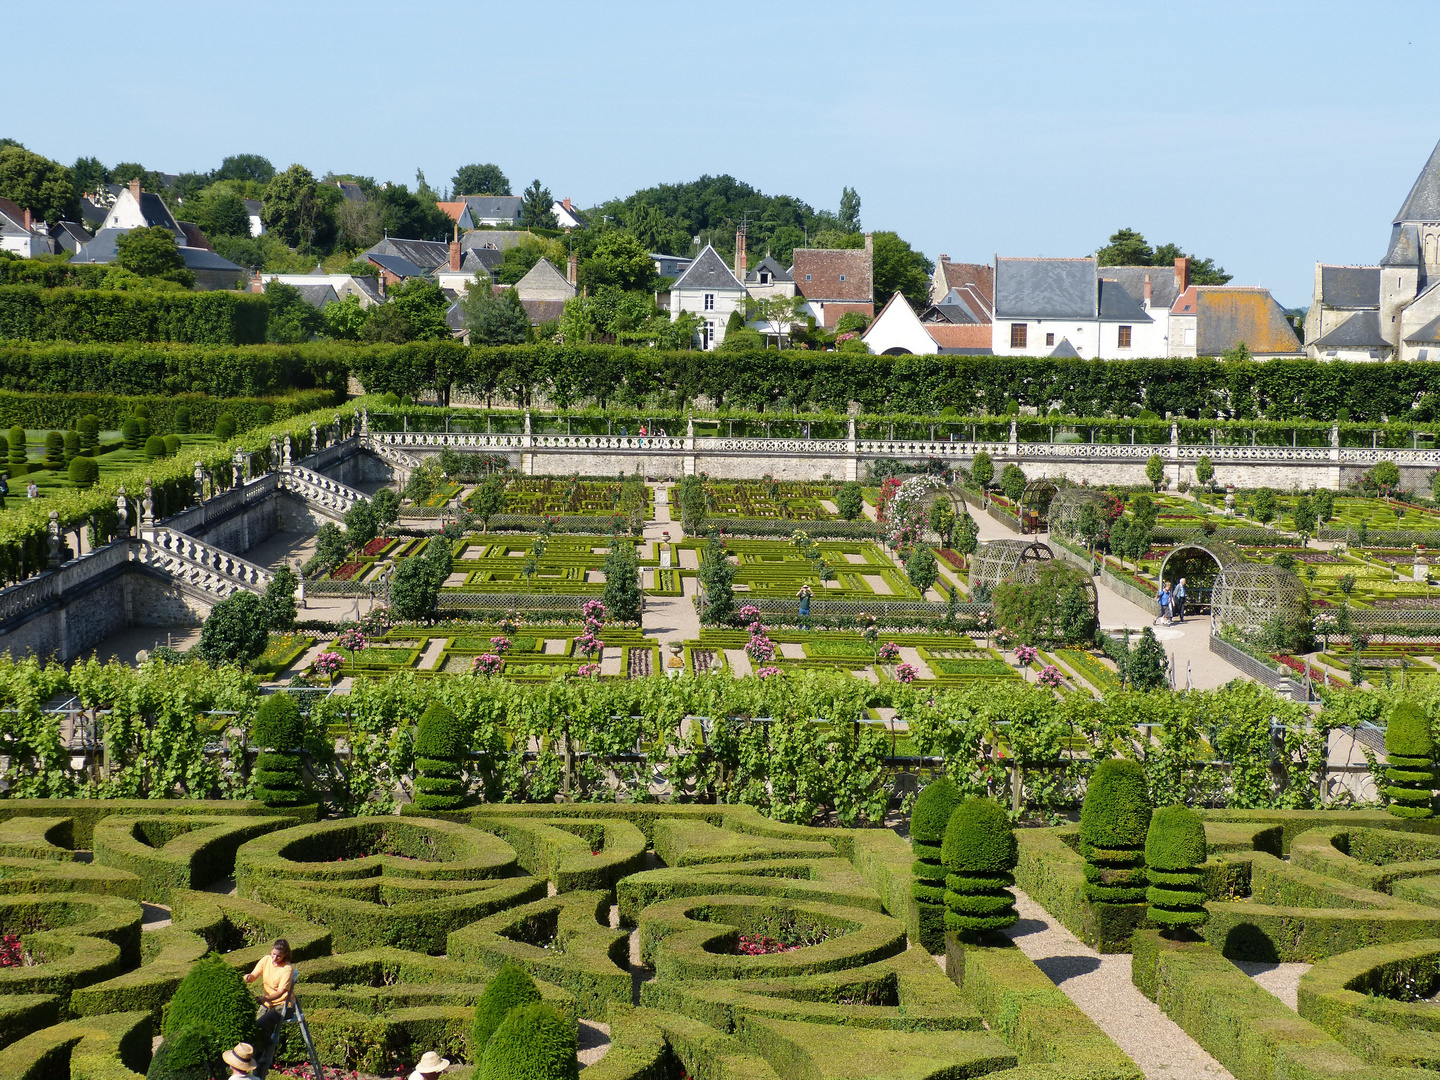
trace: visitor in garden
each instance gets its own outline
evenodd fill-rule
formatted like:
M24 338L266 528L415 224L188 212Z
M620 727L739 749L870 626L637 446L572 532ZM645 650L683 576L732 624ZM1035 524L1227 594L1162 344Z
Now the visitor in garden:
M1162 582L1162 587L1158 599L1160 610L1159 620L1166 626L1170 625L1172 609L1173 597L1169 583Z
M27 486L27 497L32 499L39 496L38 485L32 477Z
M435 1051L426 1051L407 1080L432 1080L447 1070L451 1063L448 1059L443 1059Z
M1172 594L1173 617L1183 624L1186 596L1186 579L1182 577L1177 583Z
M250 1077L257 1069L253 1047L248 1043L242 1042L222 1054L223 1061L231 1069L230 1080Z
M273 1043L275 1029L282 1021L290 1019L293 1013L295 970L290 958L290 948L286 939L276 939L269 955L262 958L244 979L247 984L259 979L262 983L263 991L259 999L261 1007L257 1017L257 1023L269 1042Z

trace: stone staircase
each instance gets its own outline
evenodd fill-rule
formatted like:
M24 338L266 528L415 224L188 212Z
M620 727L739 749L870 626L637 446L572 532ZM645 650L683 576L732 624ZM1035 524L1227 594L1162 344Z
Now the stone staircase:
M345 515L356 502L368 501L368 496L359 491L316 471L292 464L281 466L279 470L281 487L321 512L342 521Z
M261 594L273 578L273 572L187 535L167 529L145 529L135 547L134 561L145 568L164 574L182 587L212 602L224 600L242 589Z

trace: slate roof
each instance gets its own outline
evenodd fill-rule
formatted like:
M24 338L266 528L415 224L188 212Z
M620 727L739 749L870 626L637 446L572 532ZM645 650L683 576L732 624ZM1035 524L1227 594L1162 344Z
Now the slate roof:
M1144 296L1144 284L1147 276L1151 284L1151 307L1157 309L1169 309L1179 293L1173 266L1100 266L1097 271L1102 278L1117 281L1143 308Z
M558 321L562 317L564 308L564 301L558 300L526 300L522 299L521 303L532 325L538 325L548 322Z
M395 275L404 279L426 276L426 270L402 256L378 253L372 251L367 253L367 258L381 268Z
M178 233L184 233L179 223L160 197L155 193L142 191L140 199L140 212L147 226L154 227L159 226L168 228Z
M186 245L213 251L213 247L197 224L192 222L178 222L184 235L184 241Z
M387 236L364 253L368 255L397 256L424 270L429 270L448 265L449 257L449 249L448 242L390 238Z
M577 293L576 287L568 282L563 274L546 258L542 258L513 286L523 301L527 299L540 300L562 300L574 297Z
M1314 341L1313 345L1318 347L1364 349L1369 348L1382 348L1387 349L1391 346L1380 333L1378 309L1357 311L1329 332Z
M317 309L322 308L327 304L338 300L338 296L331 285L326 284L304 285L294 286L306 302Z
M240 266L221 256L212 250L188 246L180 246L178 249L184 258L187 268L193 271L202 270L220 271L231 270L237 272L243 271Z
M468 195L460 198L469 207L472 217L477 219L486 218L494 218L515 220L519 219L523 198L512 196Z
M248 213L253 216L260 216L263 210L263 205L260 200L250 199L242 199L241 201L245 206Z
M992 345L992 325L974 323L959 325L944 323L925 324L925 329L940 348L969 349L990 349Z
M0 229L9 233L27 233L24 224L24 210L11 200L4 198L0 198Z
M986 264L965 263L942 260L939 265L947 290L974 288L992 305L994 297L994 269Z
M335 181L336 186L341 192L346 201L364 203L369 200L358 183L346 181Z
M1063 337L1059 343L1049 355L1052 358L1078 358L1079 354L1070 341L1068 337Z
M1094 259L997 258L995 270L995 318L1064 318L1095 319L1097 297L1096 264Z
M1421 171L1404 203L1395 217L1395 222L1440 222L1440 144L1437 144Z
M942 321L954 324L982 324L989 325L991 321L989 310L980 306L979 299L971 289L961 290L952 288L948 294L937 304L932 305L922 313L922 321Z
M1134 297L1123 286L1107 277L1099 281L1099 319L1103 321L1113 321L1129 323L1150 323L1154 321L1144 308L1141 302Z
M86 263L107 264L115 261L118 253L117 244L118 238L131 230L110 228L101 230L96 236L78 250L68 261L72 263ZM228 271L241 272L242 268L211 250L179 244L178 250L184 259L187 268L193 271Z
M1440 344L1440 316L1404 338L1407 343L1434 344Z
M488 274L493 274L494 270L499 267L503 260L503 252L495 249L483 248L472 248L465 252L461 264L462 271L472 274L479 270L483 270Z
M75 252L92 238L91 234L78 224L73 222L60 222L51 232L51 237L65 250Z
M1256 355L1299 354L1303 349L1282 309L1267 289L1229 286L1202 286L1197 289L1197 355L1214 357L1243 342Z
M798 292L808 300L817 301L866 303L873 303L873 253L865 249L813 249L797 248L793 253L792 275Z
M771 256L766 255L757 265L747 271L745 280L749 284L759 284L759 273L762 268L770 271L770 283L782 283L794 281L791 275L784 269Z
M93 229L98 228L108 216L109 208L104 206L98 205L87 198L81 198L80 205L82 218L86 226Z
M492 248L503 251L515 246L530 233L526 230L477 229L463 234L460 240L463 249Z
M1380 266L1395 266L1418 267L1422 262L1422 246L1416 225L1396 223L1392 228L1392 235L1386 255L1381 260Z
M703 251L677 280L672 287L672 291L685 289L700 290L713 289L717 291L744 291L744 287L711 245L707 244Z
M463 314L458 299L448 306L445 316L445 320L447 327L453 331L460 331L464 329Z
M1325 307L1347 309L1379 308L1380 266L1333 266L1321 264L1321 300Z

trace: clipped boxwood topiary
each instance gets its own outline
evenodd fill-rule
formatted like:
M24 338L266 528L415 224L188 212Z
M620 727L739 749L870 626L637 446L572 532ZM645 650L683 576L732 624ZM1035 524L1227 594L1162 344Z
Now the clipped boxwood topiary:
M256 1002L246 989L240 972L225 962L218 953L210 953L195 962L177 988L166 1009L162 1031L167 1039L188 1029L199 1029L210 1033L220 1046L227 1048L239 1042L255 1042L258 1032L255 1022Z
M70 464L68 471L68 477L71 483L82 489L87 489L95 484L99 477L99 464L94 458L81 456L73 459Z
M1202 867L1208 853L1203 822L1192 810L1177 805L1158 808L1152 817L1145 843L1148 909L1146 918L1168 931L1200 926L1208 919Z
M80 453L80 433L74 427L64 432L62 439L63 449L63 465L68 466Z
M7 437L7 461L10 473L13 477L24 476L27 470L27 455L25 430L17 425L10 428Z
M480 1061L492 1037L513 1009L541 1002L541 995L532 978L516 965L505 963L486 987L477 1005L471 1031L471 1056L476 1061Z
M175 434L163 435L166 456L173 457L177 455L181 448L182 444L181 438Z
M942 861L947 871L945 899L945 930L972 937L1014 925L1019 917L1013 907L1014 897L1007 887L1014 884L1013 871L1017 862L1018 848L1013 828L1005 811L992 799L971 798L960 801L949 818L942 846Z
M1081 853L1085 860L1086 897L1095 902L1132 903L1145 901L1144 847L1153 809L1150 803L1143 768L1135 761L1111 759L1100 763L1092 775L1082 809L1080 824Z
M156 435L151 435L146 439L144 450L147 460L159 459L166 457L166 447L163 437Z
M202 1027L191 1026L172 1033L167 1033L152 1059L146 1074L146 1080L210 1080L230 1072L225 1068L221 1055L228 1046L222 1046L212 1032Z
M470 803L462 776L461 759L468 743L462 723L452 710L437 702L431 705L420 718L414 746L418 773L414 803L417 810L441 811L460 809Z
M193 413L189 406L182 405L177 408L174 417L174 425L175 431L182 434L189 433L191 429Z
M1385 736L1387 795L1391 801L1388 810L1394 816L1405 818L1428 818L1433 815L1432 800L1435 783L1435 749L1430 719L1422 707L1413 701L1397 701L1388 716Z
M911 816L910 830L915 858L912 868L912 895L918 906L920 942L929 953L937 953L944 949L945 878L946 874L942 858L942 847L948 823L959 797L955 787L948 777L942 777L927 785L917 797Z
M121 435L124 448L128 450L139 449L142 429L139 419L132 416L124 421L121 426Z
M263 748L256 761L256 782L255 797L272 806L295 806L310 801L304 788L302 764L298 752L304 741L304 724L298 705L292 695L282 690L261 699L252 730L253 740Z
M80 439L81 452L89 455L93 455L98 444L101 427L99 417L92 413L82 416L77 423L77 429Z
M53 470L57 470L61 468L64 462L64 454L65 438L63 433L57 430L48 431L45 437L44 463L46 468Z
M548 1004L532 1004L512 1009L487 1044L478 1072L479 1080L578 1080L577 1026Z
M222 441L227 441L235 436L236 428L234 417L229 412L220 414L216 421L214 432L216 439Z

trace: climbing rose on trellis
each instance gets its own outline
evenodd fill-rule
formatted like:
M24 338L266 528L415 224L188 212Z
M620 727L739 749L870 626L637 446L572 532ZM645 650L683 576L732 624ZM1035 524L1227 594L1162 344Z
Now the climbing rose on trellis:
M919 672L916 667L908 663L903 663L898 665L895 672L895 676L898 681L905 684L913 683L919 677Z
M908 547L922 540L929 523L925 503L931 491L942 487L940 481L932 476L915 476L900 485L889 500L884 517L880 519L887 525L887 541L892 548Z

